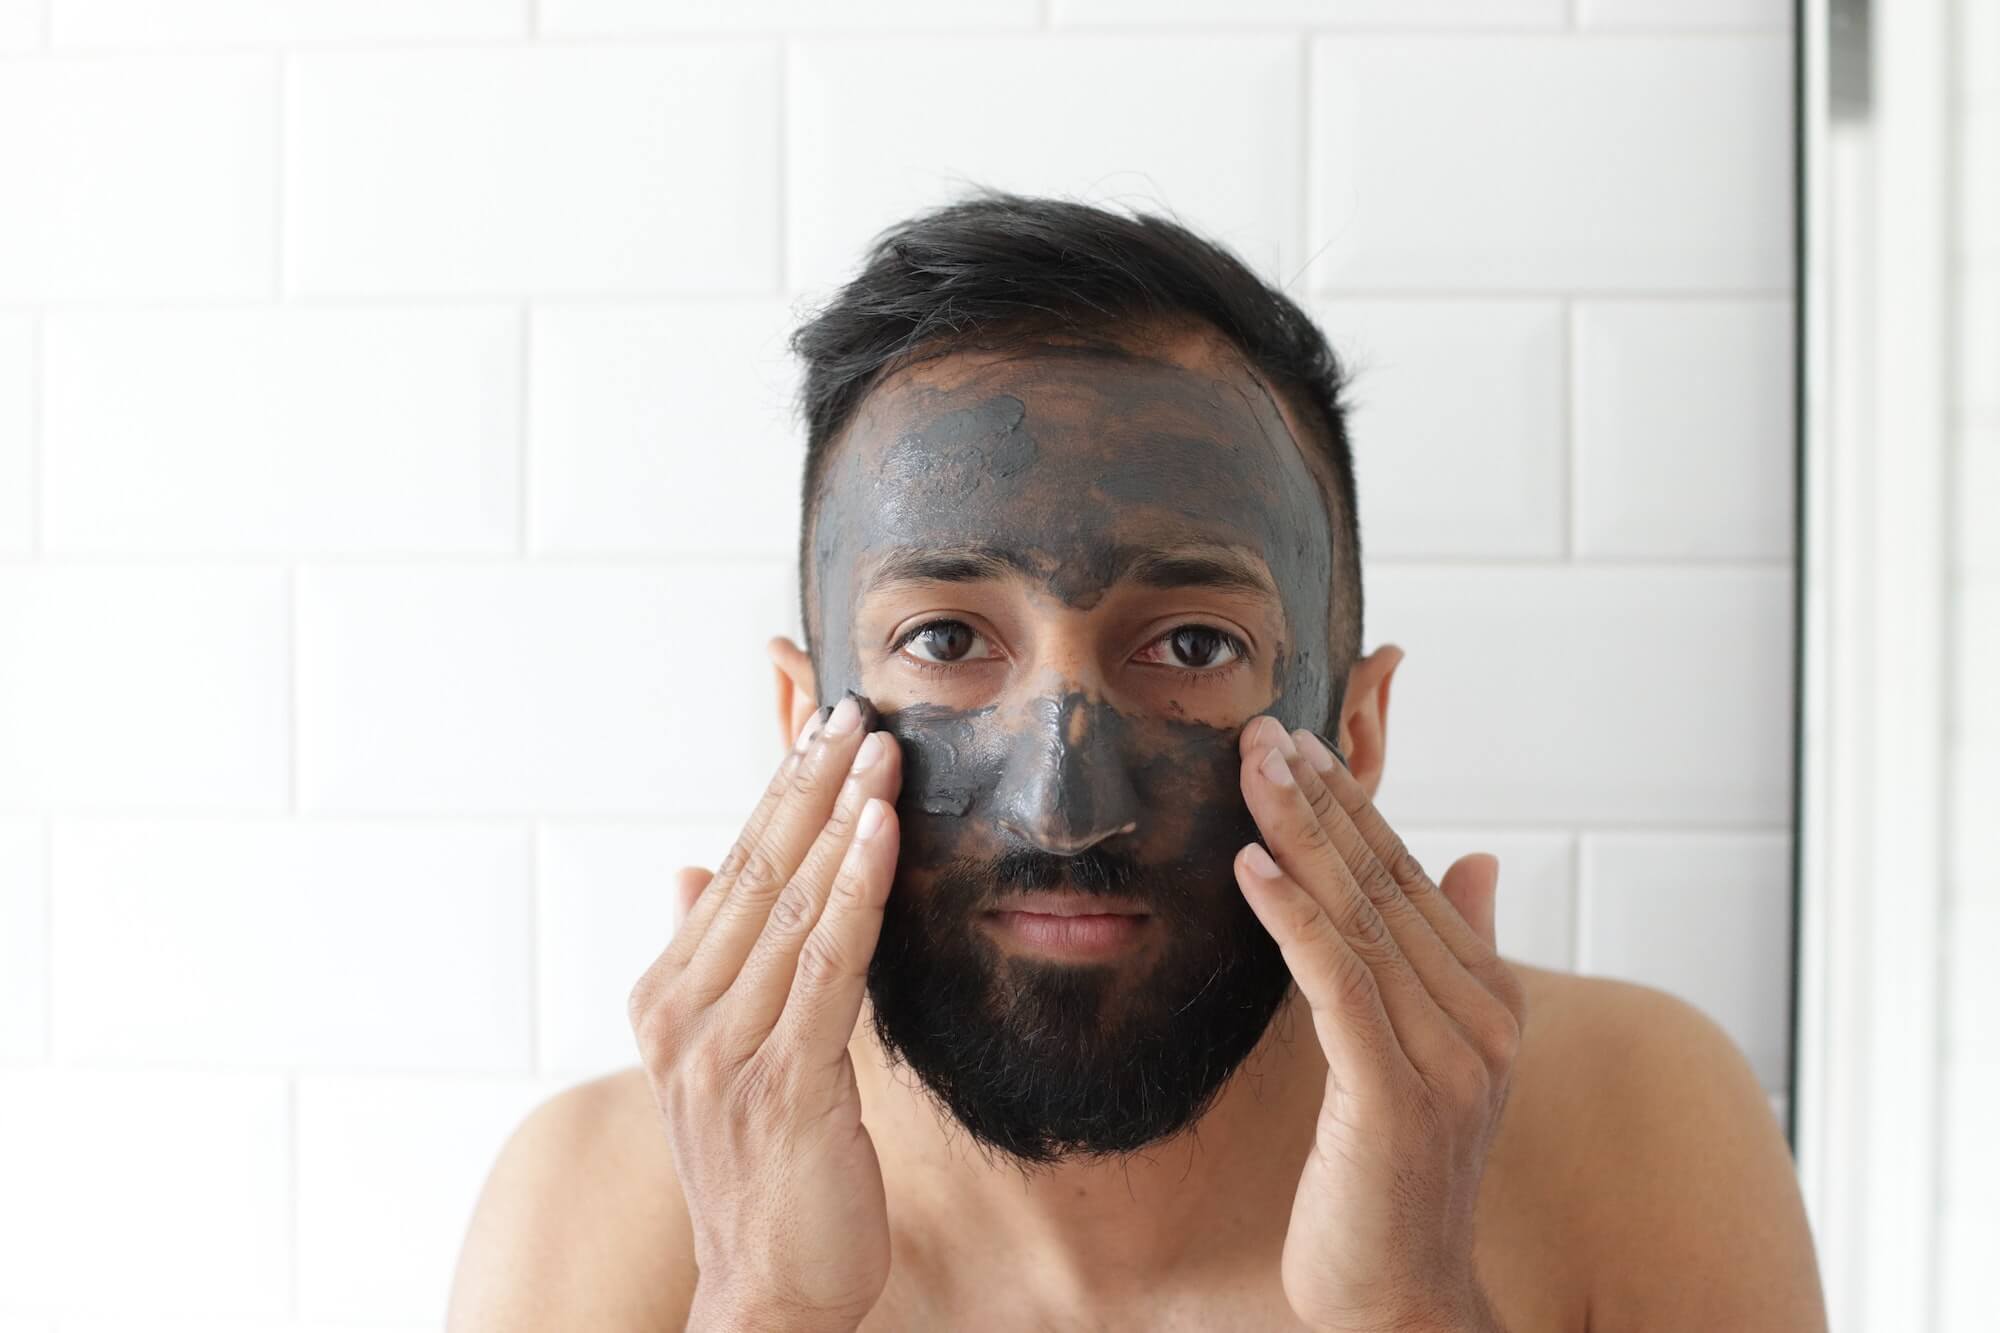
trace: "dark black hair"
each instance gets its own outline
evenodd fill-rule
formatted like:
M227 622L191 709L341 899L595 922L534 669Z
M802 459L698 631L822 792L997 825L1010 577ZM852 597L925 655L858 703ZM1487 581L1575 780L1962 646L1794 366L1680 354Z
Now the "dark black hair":
M974 343L1054 334L1087 337L1119 329L1196 321L1222 334L1308 425L1307 460L1326 504L1334 546L1330 614L1331 717L1336 720L1348 672L1360 652L1363 604L1355 479L1342 402L1347 373L1322 332L1300 306L1224 248L1166 217L1134 211L1129 215L1070 200L985 190L893 225L873 239L858 273L792 335L790 347L805 362L800 407L807 430L799 548L801 617L809 652L817 654L811 611L811 534L833 446L884 372Z

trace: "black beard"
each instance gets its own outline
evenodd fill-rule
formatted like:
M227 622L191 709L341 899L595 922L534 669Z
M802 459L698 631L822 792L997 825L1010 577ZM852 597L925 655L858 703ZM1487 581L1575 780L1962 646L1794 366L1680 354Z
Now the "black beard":
M1021 848L993 861L954 859L918 894L891 892L868 976L874 1031L892 1061L905 1064L975 1143L1029 1166L1125 1154L1171 1138L1195 1125L1263 1036L1292 989L1291 975L1276 944L1232 880L1197 882L1186 864L1144 873L1130 862L1095 848L1070 857ZM1135 898L1153 913L1164 944L1156 962L1137 976L1128 965L1063 963L1007 955L978 924L984 906L1002 889L1058 889Z

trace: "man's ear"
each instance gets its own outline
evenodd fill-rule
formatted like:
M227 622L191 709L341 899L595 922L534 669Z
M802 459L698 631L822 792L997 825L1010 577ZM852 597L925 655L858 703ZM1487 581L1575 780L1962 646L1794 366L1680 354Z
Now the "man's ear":
M1402 649L1390 643L1357 660L1349 673L1337 736L1351 772L1373 801L1380 784L1386 760L1386 735L1391 681L1396 668L1405 655Z
M777 718L781 730L780 747L788 750L818 705L815 675L809 655L787 636L776 636L767 642L767 652L774 666Z

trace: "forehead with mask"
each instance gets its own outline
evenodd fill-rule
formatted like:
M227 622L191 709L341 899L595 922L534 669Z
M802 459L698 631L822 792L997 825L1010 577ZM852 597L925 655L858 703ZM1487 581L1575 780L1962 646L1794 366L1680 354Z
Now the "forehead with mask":
M901 852L869 986L876 1031L977 1141L1027 1163L1133 1150L1186 1129L1255 1046L1289 988L1282 959L1233 884L1232 856L1258 833L1239 790L1237 734L1260 712L1327 733L1335 683L1328 628L1332 549L1327 508L1294 434L1295 416L1215 333L1183 329L1145 340L1036 342L951 352L891 371L862 400L825 471L809 545L816 677L822 700L860 694L902 746ZM1007 927L1009 899L1034 890L1114 897L1130 918L1117 946L1080 955L1042 949Z

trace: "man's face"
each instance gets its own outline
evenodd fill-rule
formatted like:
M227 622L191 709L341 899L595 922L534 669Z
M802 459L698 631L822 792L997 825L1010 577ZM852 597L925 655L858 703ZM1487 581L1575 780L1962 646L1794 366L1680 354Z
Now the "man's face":
M1258 381L1207 337L1190 337L1142 356L1065 346L956 354L897 373L868 395L833 460L813 536L821 697L865 694L904 750L901 854L868 984L878 1034L978 1142L1029 1163L1134 1150L1187 1128L1255 1046L1290 988L1284 961L1233 883L1233 854L1258 834L1239 789L1237 733L1266 710L1292 727L1328 728L1330 550L1326 511L1284 414Z

